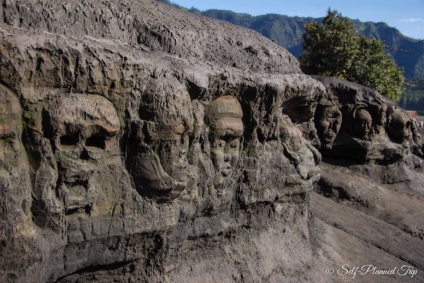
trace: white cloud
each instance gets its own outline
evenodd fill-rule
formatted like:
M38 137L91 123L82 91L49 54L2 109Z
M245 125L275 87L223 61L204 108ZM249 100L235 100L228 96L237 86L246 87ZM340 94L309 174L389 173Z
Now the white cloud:
M401 19L400 22L411 23L424 23L424 19L420 18L404 18L406 19Z

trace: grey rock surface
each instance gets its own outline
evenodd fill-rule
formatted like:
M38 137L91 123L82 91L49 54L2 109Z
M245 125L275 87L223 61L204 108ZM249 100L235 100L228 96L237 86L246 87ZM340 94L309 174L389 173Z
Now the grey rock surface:
M0 282L217 282L321 282L341 279L324 273L327 267L351 260L366 262L387 254L388 260L379 259L376 263L409 264L423 273L423 182L421 141L409 117L377 93L351 83L307 76L301 73L297 60L276 44L249 30L190 14L153 1L142 0L104 1L6 0L0 8L0 185L2 196L0 203ZM341 242L333 243L332 234L353 244L361 251L350 257L348 247ZM382 252L377 249L380 239L375 233L387 233L391 236ZM354 227L380 225L359 235ZM349 210L334 221L331 212L343 211L347 205ZM348 211L362 211L358 217ZM383 122L374 117L388 117ZM343 178L348 173L352 180Z

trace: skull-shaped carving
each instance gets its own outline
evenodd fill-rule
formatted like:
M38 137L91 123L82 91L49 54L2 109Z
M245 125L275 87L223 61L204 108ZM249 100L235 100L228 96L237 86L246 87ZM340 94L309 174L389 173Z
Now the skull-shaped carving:
M391 114L390 119L388 125L388 131L390 136L393 141L397 143L401 143L408 142L408 141L411 136L411 119L403 112L397 109L391 109Z
M44 131L48 131L59 171L59 176L57 192L59 199L63 199L67 214L75 212L89 212L96 195L96 190L91 178L98 168L106 164L119 154L117 135L120 129L120 123L115 109L111 102L103 97L95 95L72 94L65 96L56 97L49 101L43 116Z

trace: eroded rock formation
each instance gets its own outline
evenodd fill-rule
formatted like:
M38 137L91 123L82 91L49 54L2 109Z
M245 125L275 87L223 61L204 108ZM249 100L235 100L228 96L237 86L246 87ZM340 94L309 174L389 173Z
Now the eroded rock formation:
M249 30L189 14L153 1L133 0L103 2L78 0L68 1L6 1L1 8L0 45L0 132L1 240L0 281L5 282L131 282L150 281L193 282L240 281L247 282L318 281L329 280L324 268L339 261L346 249L340 246L330 251L326 236L333 232L325 213L315 208L315 221L308 204L312 196L312 208L327 205L312 189L338 201L334 188L340 188L359 203L371 200L349 191L342 179L332 178L330 171L350 170L363 179L378 177L378 187L389 183L418 195L411 200L417 209L422 207L423 182L421 141L412 120L378 93L360 86L327 78L313 78L302 73L296 60L287 51ZM423 231L408 218L396 226L422 248ZM405 260L422 272L424 268L419 252L406 258L392 251L396 264ZM370 217L385 220L377 206L371 205ZM394 217L399 208L387 205L390 216ZM350 240L363 249L363 244L358 237ZM412 214L415 220L423 213Z

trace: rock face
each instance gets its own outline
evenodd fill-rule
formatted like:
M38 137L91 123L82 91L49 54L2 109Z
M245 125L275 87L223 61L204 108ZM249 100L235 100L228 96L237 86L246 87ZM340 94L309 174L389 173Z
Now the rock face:
M325 275L325 268L357 260L358 264L366 264L367 259L380 259L367 264L409 264L420 271L414 278L423 278L423 204L424 182L421 141L410 118L375 92L358 85L326 78L312 78L301 73L297 61L285 50L252 31L186 13L152 1L141 0L109 1L7 0L0 8L0 136L1 240L0 278L2 282L48 282L235 281L249 282L318 281L339 280ZM379 246L379 239L373 232L354 234L351 227L379 222L378 232L390 231L394 244L398 232L406 240L394 248L388 243L382 251L365 245ZM362 213L355 221L349 212L334 221L328 213L347 210L343 206ZM353 257L341 241L348 241L359 250ZM408 212L397 200L414 210ZM342 178L347 171L353 181ZM335 233L340 241L328 240ZM404 245L411 253L401 252ZM357 194L359 189L370 193Z

